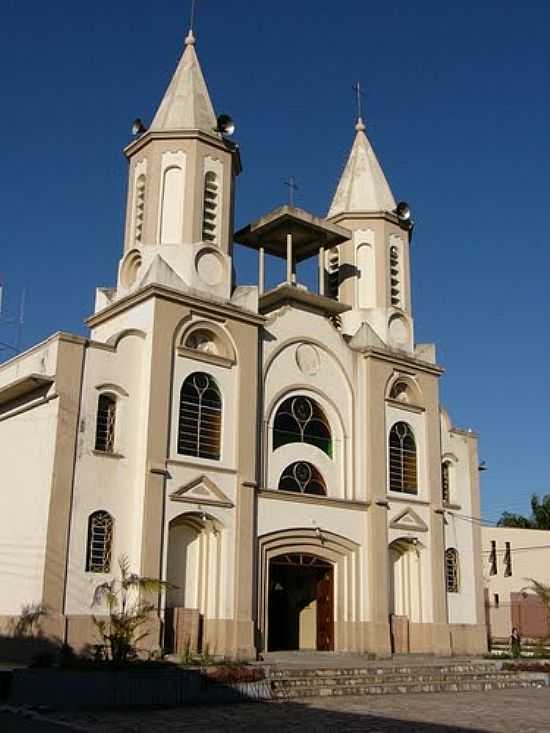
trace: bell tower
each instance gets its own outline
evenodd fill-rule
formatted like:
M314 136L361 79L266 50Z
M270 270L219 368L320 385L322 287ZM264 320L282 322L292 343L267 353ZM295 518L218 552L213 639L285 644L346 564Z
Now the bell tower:
M355 138L345 167L339 182L327 216L329 220L344 227L352 232L352 238L334 251L327 251L326 269L329 283L333 284L331 294L352 309L342 315L344 332L355 334L365 322L384 343L391 347L409 351L414 350L413 323L411 308L409 251L411 227L405 216L404 204L398 206L366 132L365 124L359 115L355 128Z
M235 178L241 171L238 147L227 139L220 129L196 52L194 34L190 30L185 40L185 49L149 128L141 127L135 140L123 150L129 162L129 177L123 257L120 261L116 292L103 293L111 302L153 282L178 289L199 291L225 299L230 299L232 286L232 240ZM109 304L98 302L99 307Z

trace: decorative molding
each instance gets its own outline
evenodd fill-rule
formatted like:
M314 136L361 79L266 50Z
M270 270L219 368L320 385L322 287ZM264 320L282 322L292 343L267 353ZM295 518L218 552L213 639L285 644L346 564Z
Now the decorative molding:
M151 298L157 297L196 309L211 317L211 314L220 316L222 315L230 319L256 325L263 325L265 321L264 316L231 305L221 299L212 298L208 302L205 295L202 301L197 297L173 288L155 283L151 283L145 286L107 306L88 318L85 323L91 328L95 328L110 319ZM85 338L80 342L87 343Z
M391 406L398 409L405 411L414 413L421 414L425 412L425 408L423 407L402 401L390 398L386 398L386 403Z
M92 455L113 459L122 459L126 457L124 455L117 452L102 451L94 449L92 451Z
M149 472L156 475L160 475L168 477L170 475L164 463L160 463L150 462L149 467Z
M234 475L238 472L236 468L231 468L218 465L216 461L210 461L207 459L197 459L196 461L179 459L167 459L166 464L175 466L188 467L195 469L206 469L213 472L232 474Z
M406 494L402 496L398 495L388 494L388 500L390 503L398 503L415 504L425 506L430 506L431 502L421 499L417 498L413 495Z
M236 365L236 360L213 354L196 349L192 349L184 346L178 346L176 349L178 356L187 358L225 368L231 368Z
M389 526L390 528L408 531L427 532L429 528L422 518L410 507L407 508L398 513L390 522Z
M233 508L234 504L220 488L210 479L206 475L202 475L170 494L170 497L173 501L228 508Z
M111 383L104 383L95 386L96 391L105 392L110 391L120 396L127 397L129 396L129 393L123 388L115 384Z
M330 506L354 510L367 511L372 503L368 502L363 502L355 500L336 499L328 497L283 491L283 490L264 489L260 488L257 495L262 498L302 503L317 504L325 506Z

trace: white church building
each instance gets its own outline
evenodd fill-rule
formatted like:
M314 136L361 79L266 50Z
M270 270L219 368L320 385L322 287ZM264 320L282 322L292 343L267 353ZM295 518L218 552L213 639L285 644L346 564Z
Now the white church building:
M220 130L190 32L180 62L150 126L126 147L129 175L124 247L114 287L97 289L95 312L88 318L89 338L60 332L0 366L0 633L6 634L26 606L42 603L49 610L43 622L45 633L78 649L96 642L91 603L94 587L117 572L117 558L127 554L133 572L168 580L174 588L158 596L158 612L151 621L151 645L177 652L208 647L211 654L250 659L276 649L390 653L480 654L487 650L479 526L455 515L479 516L478 443L475 434L455 428L439 401L440 368L432 344L415 344L410 275L412 223L407 205L398 205L359 118L351 151L325 218L291 206L279 207L234 233L234 203L241 166L238 146ZM232 261L234 241L258 252L258 286L235 285ZM266 253L286 260L286 281L270 291L264 288ZM309 289L297 281L296 265L310 257L319 263L318 285Z

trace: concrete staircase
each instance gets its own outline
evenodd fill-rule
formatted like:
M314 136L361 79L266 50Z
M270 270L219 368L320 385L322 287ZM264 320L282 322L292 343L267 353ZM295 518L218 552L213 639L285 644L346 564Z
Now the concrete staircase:
M355 696L433 692L481 691L523 687L537 687L550 685L550 674L502 670L500 662L467 661L458 663L450 662L446 664L374 665L339 668L287 668L273 667L268 671L272 699L284 700L326 696Z

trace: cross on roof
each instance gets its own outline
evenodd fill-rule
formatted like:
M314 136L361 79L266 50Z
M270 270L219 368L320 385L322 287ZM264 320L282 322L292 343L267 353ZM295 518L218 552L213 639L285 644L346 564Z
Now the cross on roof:
M290 176L288 180L284 182L287 187L288 185L289 191L289 206L294 207L294 192L298 190L298 186L297 186L295 176Z

